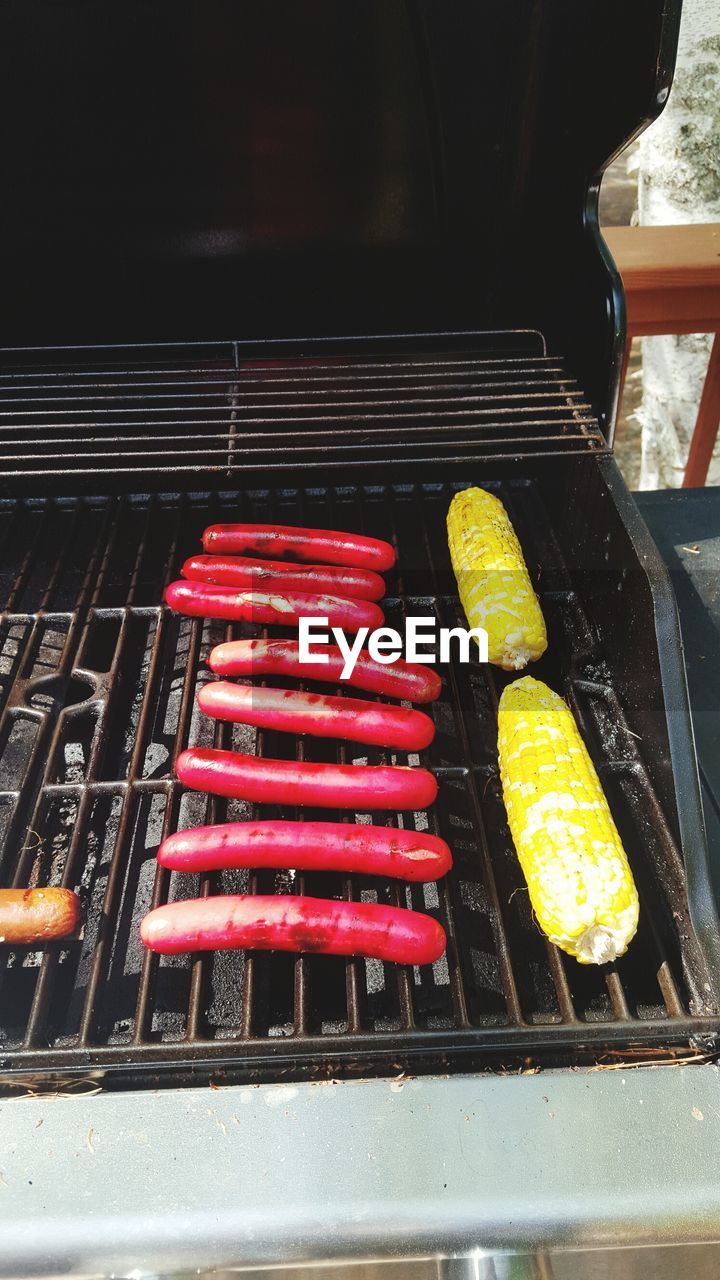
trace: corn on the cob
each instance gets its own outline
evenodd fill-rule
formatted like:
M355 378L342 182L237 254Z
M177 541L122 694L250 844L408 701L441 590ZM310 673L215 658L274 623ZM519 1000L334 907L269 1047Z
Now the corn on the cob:
M502 502L483 489L470 488L455 494L448 512L447 523L450 554L463 608L471 627L487 631L489 661L507 670L517 670L540 657L548 646L543 616L524 561L521 547Z
M606 963L623 954L637 929L639 904L632 873L600 782L578 730L573 715L563 699L541 682L527 676L507 686L500 700L498 723L498 750L503 791L510 829L527 883L536 920L551 941L583 963Z

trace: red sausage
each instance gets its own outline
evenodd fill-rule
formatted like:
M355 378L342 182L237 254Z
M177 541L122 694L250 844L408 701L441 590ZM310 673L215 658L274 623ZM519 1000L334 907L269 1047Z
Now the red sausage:
M285 689L255 687L224 682L214 682L203 687L198 694L198 704L205 713L219 719L248 724L264 728L325 738L336 738L384 747L392 747L407 751L417 751L426 748L434 738L435 726L431 718L420 711L358 699L324 695Z
M388 542L356 534L335 531L269 524L220 524L211 526L205 530L202 539L204 550L212 554L235 554L250 553L275 558L284 557L295 560L326 563L357 568L368 568L381 572L392 568L396 560L395 550Z
M311 594L294 591L238 591L232 588L179 580L166 587L165 600L175 611L190 616L296 627L300 617L327 617L328 623L352 632L366 626L372 630L382 626L383 613L377 605L367 600L347 599L321 594Z
M424 769L399 766L361 766L289 761L261 758L210 748L194 748L181 753L177 761L177 775L185 785L199 791L262 803L340 808L363 812L374 810L422 810L435 801L438 788L435 776Z
M380 575L370 570L318 565L290 565L285 562L226 556L196 555L186 560L181 570L183 578L214 584L260 590L267 588L281 592L287 590L314 593L325 593L346 598L357 598L375 601L382 599L385 593L385 584Z
M337 871L395 878L415 882L433 881L442 878L452 867L452 854L446 842L433 834L411 830L347 823L308 821L263 820L251 822L234 822L176 832L161 843L156 858L161 865L179 872L198 873L226 868L292 868L299 871Z
M333 645L323 646L321 651L329 660L323 664L300 662L298 641L289 639L252 639L227 642L214 647L209 656L209 665L216 674L224 676L246 675L251 676L279 675L339 684L345 660L339 648ZM399 659L388 665L381 664L372 659L365 649L358 656L353 672L344 683L366 691L417 703L427 703L435 700L441 692L442 683L437 671Z
M443 927L433 918L420 912L370 903L361 903L294 896L231 895L178 902L156 908L145 917L140 927L142 941L149 948L165 955L204 950L237 949L272 949L342 955L360 955L398 963L418 965L435 962L442 954L446 942Z

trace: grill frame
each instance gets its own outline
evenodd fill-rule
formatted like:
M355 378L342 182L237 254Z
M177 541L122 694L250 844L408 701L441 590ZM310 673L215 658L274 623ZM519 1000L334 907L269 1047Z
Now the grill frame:
M579 455L566 450L561 461L549 449L525 458L519 475L518 455L500 460L490 453L463 473L446 459L441 472L414 463L410 482L378 485L371 469L357 467L334 486L334 504L317 519L318 496L326 483L321 468L308 469L305 503L288 510L286 495L299 494L276 475L269 490L252 489L255 519L268 510L267 495L274 494L280 505L272 517L287 523L320 523L398 537L398 496L416 490L425 495L420 504L434 502L434 546L445 545L441 503L437 498L438 486L479 482L500 485L523 539L531 565L542 557L544 569L541 587L545 607L553 618L574 598L586 615L579 626L581 634L595 633L599 622L587 614L588 599L579 598L551 526L533 530L534 493L542 491L547 505L547 475L584 476L576 488L583 501L592 490L608 528L614 521L627 538L638 563L631 563L627 548L615 552L611 572L650 581L663 632L658 658L660 669L642 675L646 687L674 685L675 710L680 709L681 724L666 723L660 739L673 736L690 763L672 759L673 776L681 785L659 839L666 852L681 838L687 864L689 849L694 863L688 867L691 915L700 925L697 937L686 909L680 904L682 943L664 974L664 1015L631 1016L637 997L630 991L630 1005L617 973L611 976L606 998L613 1018L577 1016L567 975L567 962L550 946L542 943L561 1021L528 1023L511 961L506 965L505 919L511 906L500 899L492 867L498 843L488 855L486 800L474 782L467 784L476 846L489 903L501 994L511 1015L511 1026L486 1018L482 1026L474 1025L461 964L453 968L455 954L473 945L465 927L454 920L460 884L451 878L441 890L451 958L449 997L454 1019L453 1026L427 1026L427 1008L418 1026L417 985L411 972L398 969L393 978L399 1020L393 1027L368 1029L362 999L363 978L360 961L348 961L344 969L349 1013L345 1032L317 1034L310 998L313 966L335 963L323 958L298 957L287 962L293 969L293 1026L291 1035L253 1035L249 1005L232 1037L206 1036L208 974L215 962L207 957L194 958L189 976L187 1015L182 1037L152 1041L152 1020L159 960L146 953L139 976L136 1016L130 1037L119 1043L109 1042L106 1011L102 1011L106 977L114 962L114 933L99 934L86 977L77 1043L46 1046L43 1041L54 985L62 971L62 947L49 948L40 963L39 984L22 1046L0 1053L0 1079L6 1087L71 1084L79 1078L101 1079L106 1086L218 1080L255 1080L380 1074L399 1070L516 1069L529 1066L662 1059L715 1053L719 1032L716 978L718 946L715 907L703 884L703 846L688 842L688 825L696 821L692 795L694 761L689 736L683 747L682 694L682 668L672 642L672 598L642 537L640 522L633 527L632 505L611 459L591 448ZM156 580L151 604L142 566L156 518L173 526L163 577L168 581L191 548L191 525L199 526L198 502L204 503L200 527L232 509L237 495L212 489L203 497L189 493L122 496L26 499L26 508L43 503L50 509L97 510L104 531L89 559L70 609L53 610L58 574L50 567L36 608L12 613L13 625L25 628L29 636L53 626L66 628L60 675L40 682L51 703L49 713L32 712L48 727L36 750L53 759L52 735L60 723L88 710L82 689L90 689L90 705L116 699L122 655L117 651L107 671L99 674L86 659L93 628L108 626L127 638L135 626L148 631L156 622L161 638L182 625L157 604L160 592ZM94 804L106 802L111 791L125 797L103 894L108 919L122 894L127 867L121 854L142 806L153 793L168 797L164 831L174 829L183 789L172 778L137 778L129 788L108 780L98 782L92 794L79 783L51 784L44 789L51 802L76 798L81 807L77 821L80 831L66 855L78 859L83 821L91 822ZM464 709L467 689L454 663L450 673L452 722L460 728L462 764L437 765L442 795L458 786L460 777L492 779L490 767L478 774L472 725ZM431 545L426 541L426 561L411 564L401 556L401 569L412 603L436 601L441 609L458 609L453 587L448 586L447 567L434 565ZM129 749L131 770L142 769L147 734L167 697L156 688L166 678L162 664L162 642L156 636L137 733ZM203 623L187 623L186 673L177 709L179 728L171 758L185 745L190 727ZM114 573L112 546L123 542L123 519L113 519L113 511L141 510L147 508L124 584L115 584L123 598L107 604L106 588ZM587 709L598 694L597 671L579 672L569 660L567 669L579 713L591 740L598 735ZM624 736L624 757L600 773L612 789L620 776L649 781L631 737ZM682 864L676 849L659 872L670 895L684 894ZM15 680L11 689L11 705L26 714L35 689ZM14 879L26 883L35 854L23 836L24 851ZM223 802L210 799L200 821L222 820ZM155 883L152 903L163 900L170 876L162 871ZM569 634L557 649L558 671L573 652ZM317 875L297 882L297 891L321 892ZM89 750L100 757L114 735L108 729ZM230 745L231 727L217 726L215 745ZM382 901L403 902L398 886L386 886ZM390 582L390 612L399 608L398 582ZM487 676L490 701L496 706L498 686L492 673ZM262 971L266 958L249 956L245 969ZM589 549L602 530L591 502L588 507L597 526L587 541ZM428 521L412 516L415 529L430 537ZM666 925L659 918L660 952L667 944ZM365 508L352 509L355 493L365 493ZM5 845L11 852L21 833L22 822ZM69 549L60 545L57 566L59 574ZM217 879L207 876L198 888L210 892ZM216 629L214 641L232 633L232 628ZM97 1034L97 1012L102 1012L104 1036ZM25 581L34 582L31 563L25 566ZM353 891L352 879L345 877L341 892ZM659 807L650 805L653 823L658 824ZM427 595L428 570L433 574L432 591ZM72 883L72 867L64 863L66 878ZM0 503L0 515L12 504L6 499ZM10 620L6 609L0 620L6 627ZM338 759L348 758L346 748L340 747ZM307 747L300 739L296 750L301 754ZM34 830L32 808L26 825ZM706 982L716 995L703 994ZM615 713L621 704L613 691ZM411 545L405 530L400 542ZM611 679L604 693L615 688Z

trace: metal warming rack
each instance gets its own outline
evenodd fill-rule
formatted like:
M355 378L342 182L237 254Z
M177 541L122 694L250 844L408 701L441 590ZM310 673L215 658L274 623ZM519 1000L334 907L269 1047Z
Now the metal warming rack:
M428 340L443 343L442 335L416 335L414 339L364 340L365 356L348 354L341 342L327 343L322 354L312 355L314 343L296 344L305 354L290 356L291 343L198 343L169 347L5 352L5 367L0 370L0 455L4 484L82 485L117 484L115 477L156 485L166 477L212 476L220 485L271 469L276 474L314 465L340 472L357 464L386 468L393 453L404 462L448 462L541 452L607 447L590 404L562 359L549 355L541 334L529 332L466 335L476 349L427 353ZM457 345L457 335L443 339Z

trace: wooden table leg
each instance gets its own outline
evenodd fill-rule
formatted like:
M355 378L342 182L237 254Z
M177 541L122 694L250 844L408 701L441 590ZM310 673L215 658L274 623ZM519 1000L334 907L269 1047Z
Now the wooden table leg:
M705 485L720 424L720 331L715 336L712 348L697 419L690 446L682 487L701 487Z

